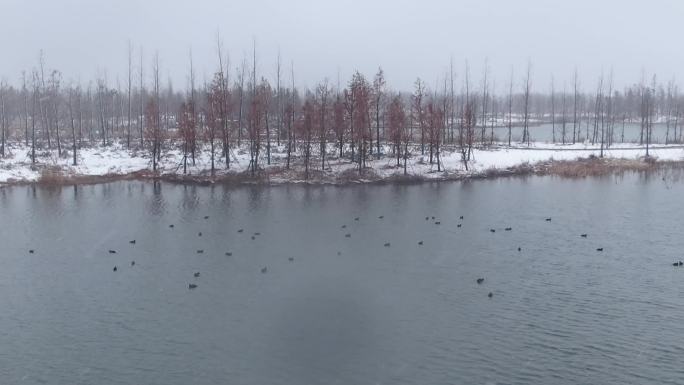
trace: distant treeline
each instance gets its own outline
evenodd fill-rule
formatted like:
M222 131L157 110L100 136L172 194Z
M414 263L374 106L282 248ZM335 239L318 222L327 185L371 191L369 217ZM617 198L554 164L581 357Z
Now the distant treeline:
M545 86L531 84L531 65L519 81L511 74L504 94L494 94L487 67L477 82L473 82L467 65L457 84L453 66L432 89L418 77L411 92L397 92L386 84L382 68L369 78L358 71L344 84L322 80L312 89L295 88L294 68L283 69L280 57L274 63L275 76L268 79L257 73L256 56L232 67L218 44L216 70L205 82L198 82L191 58L188 64L188 88L183 90L175 89L170 80L165 84L161 82L158 56L146 67L142 56L135 58L129 45L126 79L114 83L105 74L84 84L64 80L61 71L47 68L42 52L35 68L22 74L18 84L0 83L0 156L4 156L9 143L21 142L30 147L32 161L46 151L72 157L76 164L78 147L99 144L106 146L116 141L131 149L144 149L150 152L154 170L164 148L175 146L185 153L184 167L200 151L210 151L213 171L215 159L230 168L230 149L246 147L250 153L252 174L258 172L260 162L271 162L272 146L287 146L287 168L293 155L303 158L307 168L316 159L323 169L330 142L336 144L334 156L349 156L363 170L367 157L380 156L381 144L389 144L397 160L406 159L416 147L439 163L440 149L445 145L460 151L466 165L474 146L490 146L496 139L511 146L511 127L522 126L522 142L530 144L529 125L552 123L555 142L572 143L580 140L580 126L589 127L584 138L607 147L613 143L615 126L626 122L641 124L640 143L650 144L653 123L666 124L666 143L680 142L681 137L680 120L683 101L673 80L661 85L654 75L621 90L613 88L612 76L603 76L592 86L581 87L575 71L572 85L559 88L552 81ZM494 127L508 127L508 134L503 138L494 136Z

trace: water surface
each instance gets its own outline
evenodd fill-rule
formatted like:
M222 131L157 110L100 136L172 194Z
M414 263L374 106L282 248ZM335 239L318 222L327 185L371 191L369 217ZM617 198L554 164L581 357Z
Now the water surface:
M684 350L684 268L673 268L671 262L684 258L681 214L684 210L684 185L677 174L632 175L574 180L546 177L513 178L455 183L334 187L204 187L129 181L78 187L13 187L0 189L0 383L15 384L471 384L681 384L684 376L681 360Z

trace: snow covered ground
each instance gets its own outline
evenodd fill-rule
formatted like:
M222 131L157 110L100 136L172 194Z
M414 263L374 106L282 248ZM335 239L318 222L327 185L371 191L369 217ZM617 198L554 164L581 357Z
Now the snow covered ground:
M151 174L152 165L149 152L133 150L129 151L117 144L105 147L97 146L78 150L78 166L72 166L72 155L57 157L56 151L38 151L36 166L31 164L30 149L22 144L13 143L8 149L5 158L0 158L0 184L35 182L48 175L58 175L63 178L96 176L115 177L134 173ZM530 145L518 144L508 147L501 143L488 148L476 149L466 171L459 152L446 148L441 155L442 170L437 172L437 163L429 164L429 155L421 155L418 146L411 149L412 156L408 159L407 169L409 176L427 179L441 179L477 175L491 171L504 170L524 165L533 165L543 162L564 160L568 161L599 155L600 146L581 143L570 145L563 145L537 142ZM314 181L335 183L346 180L343 176L355 175L356 181L385 179L403 175L403 158L400 167L396 167L396 158L391 158L391 147L384 147L383 152L387 155L377 159L369 157L367 164L370 168L368 175L359 180L354 173L357 165L349 161L348 156L338 159L333 144L329 147L325 173L320 173L320 161L315 144L310 177ZM305 176L302 160L298 153L292 164L292 170L285 171L286 147L273 145L271 165L267 165L264 149L259 162L270 183L297 182L303 181ZM216 178L246 174L249 166L249 153L245 147L232 150L230 169L226 169L220 154L216 155ZM167 176L183 176L182 153L176 149L168 149L163 152L158 173ZM614 145L609 149L603 151L606 158L635 160L645 156L645 147L627 143ZM659 145L650 147L650 155L661 161L684 161L684 145ZM210 155L205 149L197 156L194 167L188 160L187 175L210 180Z

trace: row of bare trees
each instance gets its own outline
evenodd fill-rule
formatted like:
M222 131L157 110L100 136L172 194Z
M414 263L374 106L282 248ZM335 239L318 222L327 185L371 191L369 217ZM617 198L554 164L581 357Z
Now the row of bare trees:
M467 63L462 81L456 85L453 64L432 90L420 77L415 81L413 93L397 92L388 88L382 68L369 80L357 70L345 86L332 86L326 78L312 89L296 89L293 67L290 86L284 84L280 55L277 60L275 83L257 75L256 48L251 63L246 60L232 68L218 38L217 43L217 69L205 83L197 85L192 56L190 52L188 86L184 91L174 90L171 80L164 86L160 77L159 56L155 55L148 75L142 49L138 69L134 69L133 47L129 44L127 76L123 91L117 78L113 83L105 71L88 84L64 80L59 70L47 70L42 52L36 68L22 75L19 87L0 81L0 156L5 156L9 143L21 142L29 148L32 163L45 152L71 158L74 165L78 162L77 151L83 146L116 144L132 151L147 150L155 171L165 149L181 150L183 172L196 163L199 154L209 152L212 173L220 166L230 169L235 150L248 149L250 162L247 170L254 176L264 163L271 165L274 153L284 154L284 166L289 169L294 158L303 163L307 178L313 170L325 171L330 158L348 158L363 172L371 159L391 154L399 168L402 160L405 173L411 152L419 153L441 170L441 154L445 148L459 152L466 169L476 146L491 146L496 140L512 145L512 127L522 126L522 136L514 139L531 144L530 125L551 122L554 142L569 143L585 140L601 144L601 153L616 141L624 141L625 123L640 124L640 143L650 146L654 122L666 124L666 143L681 142L680 117L683 100L673 79L660 86L654 77L619 91L614 88L612 75L599 78L595 93L582 92L576 71L571 90L564 84L560 93L552 80L550 94L534 93L532 87L532 68L528 66L522 81L516 82L512 70L506 93L498 95L486 64L480 85L472 84ZM506 137L495 137L494 127L507 127Z

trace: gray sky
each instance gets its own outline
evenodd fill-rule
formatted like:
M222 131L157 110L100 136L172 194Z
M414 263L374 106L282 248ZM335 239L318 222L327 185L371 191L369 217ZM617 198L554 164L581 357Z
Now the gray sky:
M683 78L684 52L682 48L684 0L574 0L570 1L536 0L345 0L181 0L0 0L0 77L16 84L23 70L36 66L39 49L44 50L48 68L60 69L66 79L90 80L106 69L111 83L125 78L128 39L132 40L136 50L143 46L146 70L149 74L153 52L159 51L162 75L172 77L176 88L185 87L189 51L192 47L199 80L216 68L216 31L220 32L233 66L251 54L252 39L256 38L259 75L274 78L276 54L280 48L289 81L289 63L293 61L298 85L312 86L326 76L336 84L338 68L344 83L355 68L371 77L379 66L383 67L389 85L396 89L409 90L418 75L432 87L443 77L452 56L459 81L463 75L465 59L469 59L473 81L480 83L485 57L498 90L503 90L509 79L511 67L515 69L514 81L519 85L529 57L532 63L535 90L547 91L553 74L560 89L565 80L570 88L573 69L577 66L584 87L593 87L602 70L608 73L613 67L616 85L620 86L638 81L643 70L658 73L659 79Z

